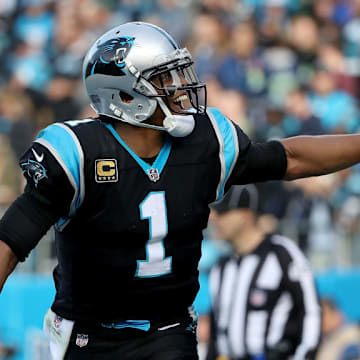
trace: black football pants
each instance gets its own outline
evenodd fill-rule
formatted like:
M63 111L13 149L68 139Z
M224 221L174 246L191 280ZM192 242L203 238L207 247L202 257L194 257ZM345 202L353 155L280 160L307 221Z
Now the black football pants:
M162 330L156 329L151 329L147 332L141 330L129 328L123 329L107 329L99 326L93 327L76 325L75 323L68 348L64 359L67 360L198 360L197 349L197 343L195 330L185 323L177 326ZM86 345L81 341L81 337L87 339Z

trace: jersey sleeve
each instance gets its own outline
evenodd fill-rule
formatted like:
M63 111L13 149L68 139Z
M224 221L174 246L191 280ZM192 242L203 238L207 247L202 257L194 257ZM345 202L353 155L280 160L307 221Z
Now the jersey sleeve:
M219 145L219 157L221 168L220 177L216 197L217 200L221 199L225 192L233 185L238 185L264 181L269 180L278 180L283 178L286 170L287 164L285 150L280 142L274 141L259 144L253 143L240 127L226 117L217 109L212 108L208 108L208 114L214 129Z
M27 182L24 193L10 206L0 221L0 239L8 244L20 261L24 261L30 252L36 245L49 228L55 223L60 231L65 226L81 204L84 197L84 177L83 173L84 159L82 148L74 132L66 125L56 123L41 131L31 146L21 158L20 165Z
M283 179L287 168L287 160L285 150L282 144L278 141L270 141L263 143L250 143L246 149L240 154L234 167L234 169L226 185L225 191L232 185L240 185L261 182L271 180L279 180Z
M221 168L220 177L216 193L216 200L221 199L224 193L225 186L233 170L239 156L248 146L250 142L250 140L245 133L243 133L240 129L236 129L235 124L221 113L217 108L208 108L207 112L218 141L219 147L219 159Z
M32 190L27 186L24 193L14 201L0 220L0 240L6 243L17 257L19 261L24 261L32 249L37 245L40 240L54 223L59 219L61 213L57 209L42 198L36 191Z
M34 191L46 202L57 208L62 217L57 224L60 230L76 212L83 200L84 196L84 157L82 148L78 139L73 131L66 124L55 123L41 131L30 148L23 156L20 161L20 165L29 187Z

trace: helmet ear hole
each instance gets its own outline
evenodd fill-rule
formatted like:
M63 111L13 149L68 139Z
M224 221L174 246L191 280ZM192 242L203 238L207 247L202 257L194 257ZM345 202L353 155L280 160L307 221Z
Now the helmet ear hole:
M134 97L127 93L122 91L120 91L119 94L121 101L128 104L132 102L134 99Z

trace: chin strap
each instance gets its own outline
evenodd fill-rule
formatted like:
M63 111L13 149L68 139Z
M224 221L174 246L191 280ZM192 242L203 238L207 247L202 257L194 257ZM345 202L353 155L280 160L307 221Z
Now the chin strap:
M164 131L168 132L171 136L178 137L184 137L190 135L193 130L195 126L195 120L193 115L172 115L165 117L163 122L164 126L160 126L152 125L147 123L139 122L134 121L130 119L121 119L120 121L122 121L135 126L149 128L157 130ZM112 116L98 112L99 115L104 115L112 118ZM113 118L119 121L117 117L113 117Z
M146 123L142 122L137 122L130 119L123 120L133 125L143 127L150 128L154 129L168 132L171 136L178 137L184 137L190 135L193 130L195 126L195 121L193 115L176 115L172 114L162 99L158 99L158 102L161 108L165 115L165 118L163 122L163 126L159 126ZM194 113L196 112L194 109Z
M171 115L171 117L167 117L165 118L163 123L166 130L171 136L178 137L184 137L190 135L193 130L195 125L195 121L193 115Z
M165 118L163 122L164 130L168 132L171 136L178 137L184 137L190 135L193 130L195 125L195 121L193 115L175 115L171 113L169 109L161 98L159 97L158 102L160 106L165 115Z
M132 121L125 121L131 124L140 127L144 127L159 130L168 132L171 136L178 137L184 137L190 135L193 130L195 126L195 121L193 115L172 115L166 117L163 122L164 126L160 126L152 125L151 124Z

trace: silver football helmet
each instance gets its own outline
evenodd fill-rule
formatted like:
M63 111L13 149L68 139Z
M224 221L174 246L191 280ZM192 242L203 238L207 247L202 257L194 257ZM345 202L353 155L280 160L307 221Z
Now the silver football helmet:
M84 60L83 71L85 86L91 101L92 106L97 113L138 126L153 128L166 131L175 136L185 136L191 133L194 127L193 113L203 113L206 109L206 89L205 84L200 83L193 67L193 62L190 52L185 48L180 48L168 33L156 26L148 23L138 22L132 22L115 27L100 37L91 47ZM147 121L154 113L158 105L164 114L163 126L152 125Z

